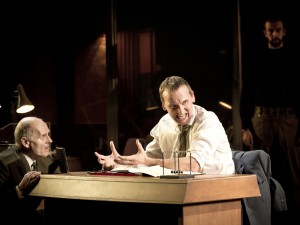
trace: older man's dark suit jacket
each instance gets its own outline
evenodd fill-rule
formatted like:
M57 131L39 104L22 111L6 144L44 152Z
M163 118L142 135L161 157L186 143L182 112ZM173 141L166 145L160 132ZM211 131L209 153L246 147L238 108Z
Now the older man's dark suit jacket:
M249 221L250 225L271 225L271 213L275 211L283 211L287 210L287 205L284 191L280 183L272 177L271 168L271 162L269 154L262 150L242 151L236 151L232 151L232 152L235 165L236 173L243 174L256 174L259 187L261 195L261 197L247 198L243 200L245 208Z
M16 146L12 146L7 149L2 151L0 154L0 202L1 220L2 222L6 221L8 223L13 224L17 224L21 222L24 224L33 224L36 214L36 210L40 203L41 203L42 199L37 197L27 196L20 200L17 194L15 187L19 184L23 177L30 169L30 168L26 159L24 156ZM48 172L47 163L41 163L41 165L38 165L38 170L44 172Z

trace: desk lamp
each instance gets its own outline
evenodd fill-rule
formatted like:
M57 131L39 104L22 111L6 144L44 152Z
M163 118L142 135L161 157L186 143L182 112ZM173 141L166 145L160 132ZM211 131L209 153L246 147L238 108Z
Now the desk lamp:
M22 113L26 113L31 111L35 108L34 106L28 98L26 94L22 85L20 83L18 86L17 84L18 98L16 112L21 114Z

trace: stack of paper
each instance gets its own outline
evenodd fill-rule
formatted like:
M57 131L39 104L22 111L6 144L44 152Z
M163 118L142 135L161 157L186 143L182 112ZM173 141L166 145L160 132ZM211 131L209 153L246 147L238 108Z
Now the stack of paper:
M190 174L193 175L197 175L202 173L197 173L190 171L178 171L162 167L157 165L158 166L151 166L139 165L137 166L121 166L113 169L112 171L119 172L128 172L138 174L143 174L155 177L166 176L182 174L186 175Z

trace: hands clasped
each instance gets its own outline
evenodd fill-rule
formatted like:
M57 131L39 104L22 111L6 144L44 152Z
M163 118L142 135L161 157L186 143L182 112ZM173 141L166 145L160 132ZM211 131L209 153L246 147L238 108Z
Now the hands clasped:
M21 191L23 196L28 195L34 188L38 183L40 179L41 172L37 171L30 171L25 174L18 186L20 191Z
M136 154L128 156L121 156L117 151L115 148L114 144L111 140L110 145L110 149L111 147L112 154L105 156L95 152L95 154L98 159L98 161L105 169L110 170L117 167L121 165L138 165L142 164L147 165L146 162L147 158L148 158L141 144L137 138L136 143L138 148L138 152Z

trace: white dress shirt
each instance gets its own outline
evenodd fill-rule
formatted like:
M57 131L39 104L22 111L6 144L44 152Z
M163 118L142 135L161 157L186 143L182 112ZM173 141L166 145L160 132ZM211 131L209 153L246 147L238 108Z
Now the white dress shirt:
M25 154L24 155L28 163L31 170L32 170L32 163L33 165L34 160L33 160L28 156Z
M208 111L202 107L194 104L193 114L189 123L191 126L188 136L189 148L191 155L199 164L201 168L201 172L208 174L231 174L235 173L234 164L231 149L224 127L214 112ZM148 144L146 148L146 152L149 157L156 158L171 158L174 151L178 151L179 145L178 139L180 131L178 128L178 124L171 118L169 114L165 114L160 120L152 130L151 129L150 135L154 138L153 141Z

